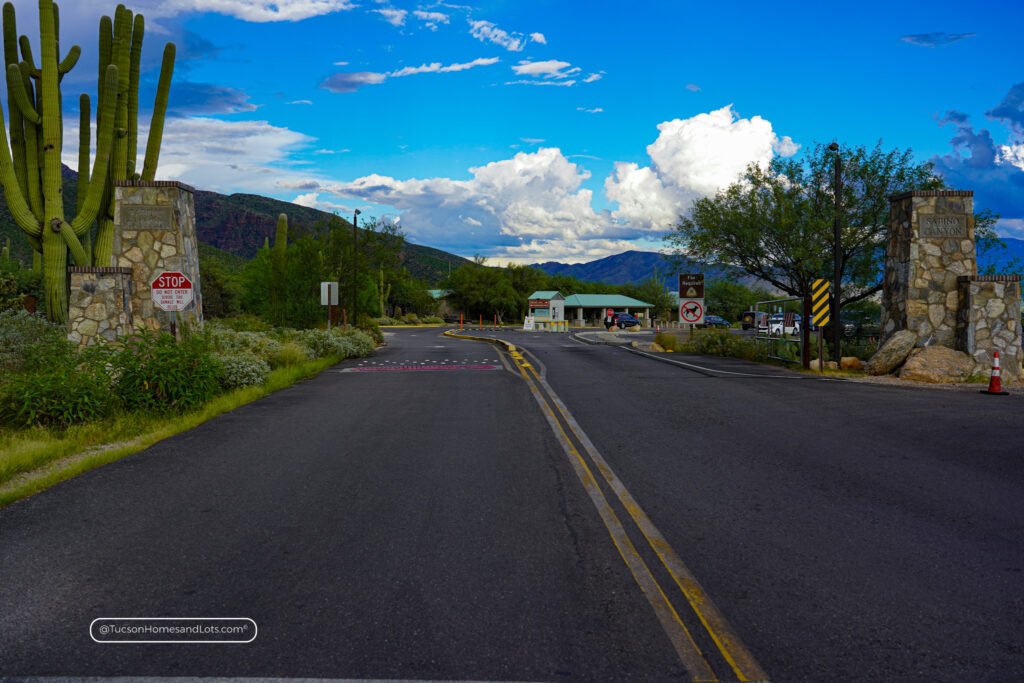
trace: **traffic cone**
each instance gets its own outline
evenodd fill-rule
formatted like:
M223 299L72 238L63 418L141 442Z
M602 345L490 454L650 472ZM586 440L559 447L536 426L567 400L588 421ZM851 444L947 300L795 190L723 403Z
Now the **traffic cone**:
M978 393L993 395L1008 395L1009 392L1003 391L1001 385L1001 375L1000 368L999 351L994 351L993 365L988 389Z

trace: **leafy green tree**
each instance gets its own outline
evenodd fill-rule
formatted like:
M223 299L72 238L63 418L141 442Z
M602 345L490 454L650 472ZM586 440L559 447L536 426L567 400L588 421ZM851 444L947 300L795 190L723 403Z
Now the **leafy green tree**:
M775 159L766 169L752 164L736 182L711 197L695 200L690 217L683 217L667 239L672 250L690 257L735 266L793 296L808 297L814 279L833 276L833 226L835 199L834 175L835 153L821 143L801 158ZM880 292L884 244L889 218L889 197L905 191L942 189L943 181L934 174L932 163L915 163L909 150L883 150L880 144L872 148L842 148L843 192L841 198L841 245L839 257L842 291L834 294L840 308ZM833 325L833 333L838 335L838 325Z
M243 267L240 279L242 284L240 300L242 311L266 318L270 309L269 293L271 286L272 273L271 262L271 249L267 241L257 253L256 256Z
M731 280L720 279L706 283L705 292L705 300L707 311L713 314L719 315L731 321L739 320L743 312L751 309L754 303L775 298L765 288L752 288Z

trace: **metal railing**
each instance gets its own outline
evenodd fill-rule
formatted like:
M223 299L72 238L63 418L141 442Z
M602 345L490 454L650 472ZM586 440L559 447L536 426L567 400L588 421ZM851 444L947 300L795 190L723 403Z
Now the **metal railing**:
M786 334L786 320L784 316L779 335L773 334L771 319L772 315L781 314L786 315L785 305L795 302L800 303L804 299L797 297L769 300L756 302L754 306L755 318L755 342L764 357L788 363L800 363L803 350L802 335L798 332L794 338ZM787 345L795 345L796 351L795 358L780 354L780 350ZM762 318L761 313L765 313L763 317L765 325L762 329L760 323ZM808 321L801 320L799 330Z

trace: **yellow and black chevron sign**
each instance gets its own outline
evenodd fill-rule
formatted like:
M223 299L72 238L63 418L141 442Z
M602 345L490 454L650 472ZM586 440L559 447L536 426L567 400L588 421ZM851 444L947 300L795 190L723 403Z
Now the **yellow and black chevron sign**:
M830 281L826 279L815 279L812 285L812 320L814 325L822 327L828 324L830 320Z

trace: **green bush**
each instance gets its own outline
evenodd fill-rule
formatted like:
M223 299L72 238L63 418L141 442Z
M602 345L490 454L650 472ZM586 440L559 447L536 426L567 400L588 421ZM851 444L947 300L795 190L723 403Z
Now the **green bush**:
M273 326L266 322L258 316L249 314L241 314L235 316L219 319L218 323L230 329L240 332L269 332L273 330Z
M426 316L421 318L422 323L427 324L444 324L444 319L440 317L436 316Z
M656 333L654 341L667 351L674 351L678 350L679 340L676 335L663 332L661 332L657 334Z
M420 318L417 314L413 313L409 313L402 316L401 321L404 324L416 325L421 324Z
M114 352L106 347L92 347L77 354L73 353L43 368L16 374L8 374L0 386L0 422L15 427L41 426L62 428L107 416L116 410L118 403L117 397L111 389L112 357Z
M218 393L220 386L220 367L211 354L204 336L191 336L178 343L170 334L144 331L136 336L126 339L123 349L115 355L116 389L125 409L159 412L184 412L198 407Z
M369 355L376 349L376 344L373 338L367 333L360 330L347 330L336 333L348 342L352 350L348 357L364 357Z
M209 321L204 326L203 334L213 351L226 355L237 354L249 354L257 356L268 362L280 350L281 342L274 338L268 333L251 331L238 331L217 322Z
M382 344L384 340L383 334L380 329L379 325L371 318L367 316L360 316L358 324L355 326L360 330L370 335L377 344Z
M704 330L694 330L689 341L682 346L681 350L692 353L740 358L747 360L755 360L759 358L759 352L755 342L743 336L733 334L726 330L710 329Z
M402 321L386 316L375 318L375 322L380 326L393 326L400 325Z
M214 354L213 358L219 367L219 376L220 386L225 390L231 390L243 387L257 385L265 383L271 371L270 365L261 358L251 354L244 353L228 355Z
M68 341L66 328L62 325L51 323L41 314L31 314L23 310L0 310L0 370L7 372L29 372L44 369L71 361L75 357L76 345Z
M281 343L278 348L270 357L268 361L271 368L289 367L300 364L313 358L314 354L309 348L302 344L295 341L288 341Z

